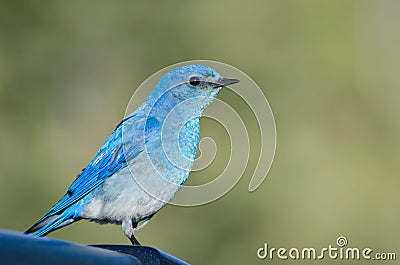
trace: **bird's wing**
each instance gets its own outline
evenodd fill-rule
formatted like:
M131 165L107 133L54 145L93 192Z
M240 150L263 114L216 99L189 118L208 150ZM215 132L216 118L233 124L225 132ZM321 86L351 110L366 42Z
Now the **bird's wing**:
M157 119L149 117L141 117L134 115L125 119L118 124L114 131L103 144L93 160L78 175L64 196L30 229L26 232L33 232L45 224L52 216L61 214L66 209L87 195L116 172L127 165L127 161L137 156L140 152L144 150L144 144L153 138L158 137L156 132L160 129L160 124ZM78 218L78 212L69 214L76 215L69 218ZM123 129L123 125L130 126ZM122 133L126 134L123 139Z

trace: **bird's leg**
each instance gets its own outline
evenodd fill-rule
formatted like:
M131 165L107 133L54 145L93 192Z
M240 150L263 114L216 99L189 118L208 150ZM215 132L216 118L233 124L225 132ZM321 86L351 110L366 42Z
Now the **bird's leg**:
M141 245L137 239L136 239L134 235L134 231L136 230L138 223L139 222L134 222L132 219L132 231L133 231L130 237L129 238L133 246L134 245L139 246Z
M141 245L137 239L136 239L134 235L133 235L130 237L129 238L133 246L140 246Z
M138 230L144 226L154 215L155 214L152 214L140 221L137 221L133 219L127 219L123 220L122 224L122 228L125 234L130 240L133 246L134 245L141 245L134 235L135 231ZM140 225L138 224L141 223Z
M140 244L134 235L135 231L137 228L138 222L137 222L132 219L129 219L127 218L122 221L122 229L124 233L129 239L134 246L136 245L140 245Z

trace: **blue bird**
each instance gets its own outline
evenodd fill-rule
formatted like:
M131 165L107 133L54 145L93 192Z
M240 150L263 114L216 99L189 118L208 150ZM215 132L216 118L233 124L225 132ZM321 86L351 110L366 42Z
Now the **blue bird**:
M80 220L85 219L99 223L112 223L121 225L124 233L134 245L140 245L134 235L135 231L141 227L138 223L147 221L172 199L181 186L187 179L192 168L198 147L200 132L200 119L203 112L218 94L223 87L240 81L235 79L224 78L212 68L197 64L176 68L162 77L152 93L141 106L119 123L113 132L103 144L93 160L80 172L63 197L36 223L24 233L43 236L55 230Z

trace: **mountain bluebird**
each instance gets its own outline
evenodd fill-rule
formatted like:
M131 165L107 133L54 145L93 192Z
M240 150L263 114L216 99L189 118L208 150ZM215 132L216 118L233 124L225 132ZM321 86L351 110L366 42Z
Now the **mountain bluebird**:
M120 224L125 235L129 238L133 245L139 244L134 234L139 222L146 222L171 199L187 179L192 168L198 147L200 131L200 118L203 112L218 94L223 87L240 81L235 79L223 78L214 69L201 65L188 65L175 69L163 76L151 94L142 105L118 124L113 132L103 144L93 160L80 172L63 197L35 224L24 233L44 236L51 232L81 219L85 219L99 223L109 223Z

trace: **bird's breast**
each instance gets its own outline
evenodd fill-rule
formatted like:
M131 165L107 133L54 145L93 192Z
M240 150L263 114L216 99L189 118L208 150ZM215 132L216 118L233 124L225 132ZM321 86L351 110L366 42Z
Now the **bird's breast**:
M170 163L162 160L153 163L146 152L141 152L136 158L129 162L127 166L118 171L97 188L96 194L88 203L82 213L81 217L101 222L105 221L119 223L127 217L136 220L140 220L160 210L167 202L171 200L180 187L182 182L187 179L189 172L178 168L172 167Z

